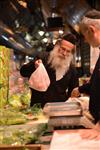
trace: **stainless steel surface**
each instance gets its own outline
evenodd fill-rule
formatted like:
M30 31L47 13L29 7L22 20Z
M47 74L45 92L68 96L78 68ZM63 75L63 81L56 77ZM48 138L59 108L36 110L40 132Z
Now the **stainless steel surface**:
M71 116L82 115L82 109L80 103L76 102L58 102L54 103L48 103L45 105L43 110L44 114L50 117L55 116Z

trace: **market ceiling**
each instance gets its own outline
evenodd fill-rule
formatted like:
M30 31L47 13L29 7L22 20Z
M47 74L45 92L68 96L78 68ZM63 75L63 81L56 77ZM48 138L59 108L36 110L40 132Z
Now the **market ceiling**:
M52 29L48 29L48 18L51 17L51 18L57 16L57 17L61 17L63 20L63 26L66 26L68 23L72 26L77 22L81 14L79 9L83 9L83 11L87 11L90 7L98 9L100 8L100 1L98 0L71 0L0 0L0 45L2 44L8 47L10 47L17 51L30 55L32 55L35 51L36 50L41 50L41 48L45 48L46 43L42 40L46 38L51 35L49 34ZM42 30L44 33L41 37L38 32ZM78 17L74 16L75 13L79 13ZM71 11L73 10L79 10L77 11ZM70 19L67 18L70 16Z

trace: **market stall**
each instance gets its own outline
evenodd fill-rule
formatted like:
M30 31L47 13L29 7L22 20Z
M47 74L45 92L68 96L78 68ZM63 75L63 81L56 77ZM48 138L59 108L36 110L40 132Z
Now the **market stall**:
M1 46L0 53L1 75L0 82L1 88L1 97L0 102L1 100L0 117L0 149L5 149L9 150L25 148L30 149L37 149L35 150L42 149L47 149L51 148L52 150L52 145L56 144L52 144L55 138L55 130L56 132L59 128L63 133L70 132L72 128L73 130L74 131L79 131L75 129L86 128L92 128L94 125L92 121L93 118L88 113L88 97L81 97L77 99L73 99L69 98L69 100L65 102L63 102L49 103L45 104L43 110L39 104L35 105L32 107L29 106L30 102L30 92L27 86L27 81L23 81L23 79L20 75L15 62L13 59L14 55L13 51ZM5 86L1 83L6 83ZM66 129L63 132L62 129ZM3 87L5 90L4 92ZM6 66L4 67L1 66Z
M77 85L73 86L72 90L77 87L84 84L89 83L91 75L92 75L96 61L99 55L99 50L97 53L91 52L97 49L90 46L91 40L90 43L86 42L79 27L80 22L89 10L93 8L93 4L95 9L99 9L99 1L91 2L87 0L70 1L62 0L64 1L34 0L9 0L0 2L0 68L0 150L90 150L100 150L100 138L97 140L83 139L80 133L87 133L88 129L94 128L95 124L99 117L97 118L89 113L89 94L91 100L91 94L92 93L94 103L92 108L95 114L97 110L96 117L99 113L100 103L98 102L99 90L99 72L92 85L94 85L91 92L81 93L80 90L77 98L66 97L70 86L69 85L73 81L78 81ZM58 53L55 58L51 57L51 63L49 55L45 55L43 62L41 57L37 56L38 52L50 52L57 43L58 45ZM73 44L68 40L66 47L60 42L64 40L63 37L71 33L78 40ZM35 74L35 82L32 82L34 78L33 73L39 68L39 60L40 62L40 66L44 65L44 69L47 73L48 81L42 69L41 73ZM69 77L74 77L73 71L69 72L70 62L73 63L78 75L77 79ZM31 71L27 68L21 75L21 67L32 60L32 67L30 64ZM75 47L75 52L71 61L67 62L67 58L65 62L63 55L72 54ZM65 83L63 79L66 73L73 73L66 76ZM41 81L46 84L46 88L42 87ZM36 99L34 95L30 89L34 89L36 96ZM39 92L40 103L37 103L38 101L37 97L38 93ZM63 87L65 90L65 100L63 97ZM52 90L49 94L48 89L54 89L54 94ZM96 128L96 132L100 133L100 129ZM68 84L69 87L67 88L67 79L69 79ZM46 91L45 96L41 95ZM35 83L37 83L37 88L35 88ZM51 51L50 56L54 56L53 55ZM93 94L97 91L97 95ZM32 106L30 102L34 102ZM39 76L42 77L39 81ZM70 43L72 47L68 46ZM43 107L41 106L44 101ZM46 60L48 64L45 64ZM47 100L48 96L50 100ZM28 76L25 74L29 73ZM59 59L54 59L58 57ZM60 92L61 98L59 95ZM33 95L31 100L32 93ZM50 97L54 96L54 98Z

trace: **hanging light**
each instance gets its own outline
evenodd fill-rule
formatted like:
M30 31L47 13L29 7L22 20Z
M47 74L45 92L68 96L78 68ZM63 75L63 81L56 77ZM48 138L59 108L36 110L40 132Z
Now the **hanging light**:
M63 35L62 34L65 32L63 30L59 30L59 34Z
M63 28L63 18L58 14L56 10L57 10L57 1L55 0L51 0L51 16L47 18L47 30L52 31L57 31L61 28Z
M45 43L47 43L48 39L46 38L44 38L43 41Z
M42 36L44 35L44 31L38 31L39 35Z

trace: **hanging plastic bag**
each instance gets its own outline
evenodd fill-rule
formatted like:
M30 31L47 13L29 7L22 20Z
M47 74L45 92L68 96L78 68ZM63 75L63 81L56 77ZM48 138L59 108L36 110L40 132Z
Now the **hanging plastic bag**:
M48 88L50 84L50 80L47 72L42 62L40 63L39 64L37 68L32 74L30 77L29 82L29 86L34 89L40 91L46 91Z

